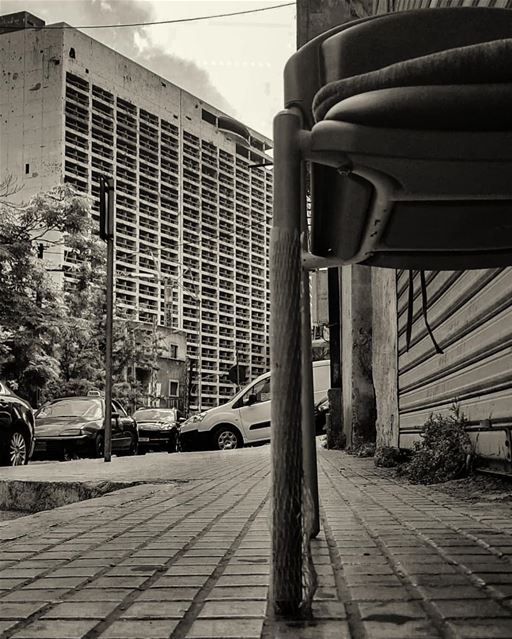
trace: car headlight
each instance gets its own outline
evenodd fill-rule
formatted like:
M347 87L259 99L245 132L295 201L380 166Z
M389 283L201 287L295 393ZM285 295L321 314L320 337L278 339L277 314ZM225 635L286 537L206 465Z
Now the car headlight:
M83 433L82 429L75 429L72 428L61 431L60 434L62 436L79 436L83 434Z

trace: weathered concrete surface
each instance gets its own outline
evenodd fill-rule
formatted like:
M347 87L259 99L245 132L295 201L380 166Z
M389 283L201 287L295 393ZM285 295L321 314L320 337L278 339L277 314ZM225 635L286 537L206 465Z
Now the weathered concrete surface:
M0 485L0 509L30 512L37 512L54 508L79 501L101 496L107 493L134 485L141 482L83 481L31 481L1 480Z
M373 327L372 342L372 371L376 402L376 447L398 447L399 443L398 381L398 346L397 321L396 272L391 269L372 268Z
M343 372L342 385L343 407L343 424L347 447L354 449L366 443L375 442L375 422L376 418L375 399L372 375L372 292L371 269L355 265L342 267L342 352Z

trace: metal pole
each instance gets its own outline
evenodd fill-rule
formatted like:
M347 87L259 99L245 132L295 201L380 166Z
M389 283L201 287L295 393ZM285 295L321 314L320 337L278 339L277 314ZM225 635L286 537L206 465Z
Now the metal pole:
M314 418L314 395L312 361L310 304L310 289L309 272L303 268L302 279L302 299L301 310L302 320L301 324L302 342L302 395L301 399L302 409L302 434L304 477L304 485L307 497L306 507L312 508L312 512L308 512L307 523L309 528L308 533L311 539L316 537L320 531L319 501L317 467L316 440L316 430Z
M198 376L198 409L200 413L202 409L202 303L201 298L199 293L198 299L199 315L199 341L198 364L198 370L197 368Z
M302 476L301 417L301 319L300 304L302 275L300 241L301 211L300 191L301 163L298 141L300 126L300 115L289 110L278 113L274 120L274 209L270 248L271 322L271 415L272 497L272 554L270 604L275 615L294 616L299 613L302 596Z
M329 331L330 371L330 387L328 394L330 408L327 425L327 448L340 448L343 440L343 424L341 407L342 401L341 391L342 383L341 356L341 334L340 311L340 287L339 282L340 268L328 268L328 297Z
M107 244L107 270L106 293L106 331L105 396L104 453L104 462L111 462L112 438L112 353L113 331L113 309L114 275L114 239L113 234L109 235L106 240ZM112 179L106 179L107 201L107 214L109 219L113 219L114 211L114 187Z

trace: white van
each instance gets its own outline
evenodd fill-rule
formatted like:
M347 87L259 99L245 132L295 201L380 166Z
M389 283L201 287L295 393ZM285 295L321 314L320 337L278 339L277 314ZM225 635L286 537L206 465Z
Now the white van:
M212 448L223 450L237 448L247 445L270 440L270 372L267 372L251 382L240 391L228 402L222 405L202 412L192 416L181 425L180 434L180 439L182 450ZM313 378L315 403L325 396L330 385L330 364L329 360L313 362Z

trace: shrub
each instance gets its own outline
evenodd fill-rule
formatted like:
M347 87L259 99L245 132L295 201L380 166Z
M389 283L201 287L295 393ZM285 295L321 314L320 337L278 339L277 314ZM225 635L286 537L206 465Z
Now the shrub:
M466 420L459 407L455 404L448 415L432 414L424 425L421 441L416 443L412 459L403 469L403 473L411 482L425 484L437 483L459 478L469 473L473 456L473 450L471 442L465 428Z
M397 447L378 447L374 457L374 463L376 467L391 468L397 467L409 461L412 455L412 451L405 449L401 449Z

